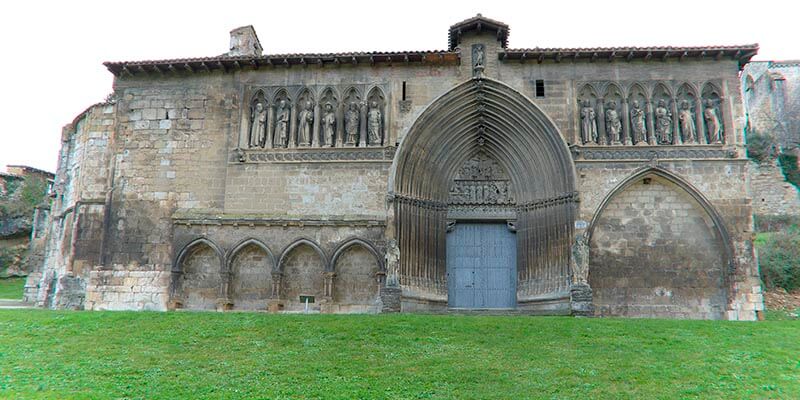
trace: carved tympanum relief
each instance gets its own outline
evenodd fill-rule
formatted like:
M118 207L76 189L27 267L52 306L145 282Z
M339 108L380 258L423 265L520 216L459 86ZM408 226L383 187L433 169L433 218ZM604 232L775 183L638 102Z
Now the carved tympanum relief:
M514 203L514 196L511 182L505 170L496 160L481 152L464 162L457 174L450 188L449 203L459 205L502 205Z

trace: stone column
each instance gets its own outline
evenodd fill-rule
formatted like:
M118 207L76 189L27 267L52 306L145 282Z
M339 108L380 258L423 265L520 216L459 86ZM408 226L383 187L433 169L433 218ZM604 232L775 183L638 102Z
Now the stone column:
M720 97L720 102L719 117L721 118L722 130L723 128L722 136L724 144L733 144L737 141L734 135L733 122L731 116L731 111L732 107L729 103L727 97Z
M293 104L290 106L290 116L287 127L289 132L288 148L293 148L297 147L297 125L296 117L297 119L296 111L297 107Z
M673 144L678 145L682 144L682 139L679 124L678 112L677 103L677 99L673 97L671 100L671 107L673 127Z
M604 98L597 98L597 107L596 118L598 133L598 145L608 145L608 138L605 123L605 119Z
M647 144L652 145L656 145L655 133L654 122L653 109L651 100L648 99L646 102L646 125L647 133L646 131L647 139Z
M366 136L367 138L367 113L368 109L365 101L359 104L359 113L360 117L359 130L358 147L366 147L367 145Z
M334 282L335 272L331 271L327 271L323 273L324 279L324 296L326 300L331 301L333 300L334 288Z
M702 98L697 98L695 104L695 108L696 142L699 144L704 144L708 143L706 139L705 127L705 123L703 115L703 109Z
M314 106L314 119L312 128L311 139L311 146L316 147L321 147L322 140L320 138L324 136L320 131L320 104L316 103Z
M271 299L279 299L281 295L282 281L283 273L280 271L271 271L272 283L272 288Z
M344 135L345 135L344 122L344 102L340 102L335 109L336 117L336 129L334 141L335 141L335 147L343 147Z
M632 137L631 132L630 122L629 103L627 98L622 99L622 115L622 133L624 136L624 140L621 141L626 145L633 145Z
M274 147L274 119L275 119L273 107L268 105L267 110L267 118L265 130L265 134L266 138L265 143L265 148L269 149Z
M233 304L230 298L229 293L230 291L232 274L227 270L221 272L221 280L222 284L220 287L219 295L216 301L216 305L217 311L227 311L233 309Z

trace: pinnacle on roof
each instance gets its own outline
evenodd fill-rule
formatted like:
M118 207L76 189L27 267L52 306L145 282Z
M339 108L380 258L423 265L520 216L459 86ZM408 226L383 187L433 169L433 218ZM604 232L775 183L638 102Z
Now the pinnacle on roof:
M454 50L459 43L463 34L473 31L477 33L485 32L490 33L494 31L503 48L507 47L509 31L510 29L508 25L502 22L485 17L479 13L474 17L470 18L457 23L451 26L449 30L449 50Z

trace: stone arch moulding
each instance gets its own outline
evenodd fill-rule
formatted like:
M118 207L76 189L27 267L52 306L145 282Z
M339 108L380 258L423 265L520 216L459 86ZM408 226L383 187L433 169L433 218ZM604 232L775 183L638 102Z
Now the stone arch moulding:
M364 248L374 256L381 271L385 271L385 267L383 258L376 248L368 241L358 238L352 238L343 242L334 250L329 267L331 272L335 272L336 263L341 255L352 246L360 246Z
M221 276L225 273L226 265L225 252L211 240L205 237L201 237L193 240L184 246L175 258L172 268L169 291L169 301L168 308L173 309L181 307L176 304L182 302L179 296L182 289L180 281L185 271L183 269L183 262L193 251L204 246L211 249L217 255L219 263L218 266L218 271Z
M198 246L205 245L211 248L219 258L220 264L220 272L224 272L223 269L226 264L226 258L225 253L221 248L208 238L201 237L191 241L182 248L175 260L172 270L173 273L182 273L183 271L181 265L185 258Z
M226 261L226 268L229 272L231 269L231 264L241 250L245 249L248 245L254 245L262 249L266 253L267 253L271 262L272 262L273 268L275 268L275 258L274 253L270 250L268 246L262 242L256 239L252 238L248 238L241 241L230 250L225 257Z
M724 254L729 269L734 267L734 251L729 233L722 218L714 206L702 195L700 191L683 178L669 170L656 166L648 166L639 169L626 178L611 190L603 199L594 213L586 233L587 242L590 242L597 222L607 206L614 198L639 180L651 175L660 177L676 185L698 203L711 219L717 232L720 236L725 254ZM732 271L728 270L728 274Z
M504 83L491 79L484 78L466 81L454 87L431 102L412 125L395 154L389 177L390 218L400 251L399 280L402 287L413 288L414 293L438 302L446 301L446 248L447 214L450 183L459 169L467 159L482 151L495 160L507 172L515 190L517 221L517 287L518 307L531 299L555 298L569 292L568 256L576 211L575 168L566 142L552 120L526 96Z
M313 249L320 257L325 271L329 271L329 260L325 252L321 248L320 246L310 239L305 238L297 239L290 244L282 251L277 264L276 263L276 267L278 271L283 271L284 265L289 254L292 250L299 246L303 245L307 245Z

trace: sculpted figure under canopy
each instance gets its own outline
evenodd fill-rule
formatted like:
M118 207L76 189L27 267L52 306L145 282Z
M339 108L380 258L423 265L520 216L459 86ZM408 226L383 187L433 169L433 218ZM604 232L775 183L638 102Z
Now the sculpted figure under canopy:
M298 138L299 145L304 146L309 146L311 143L314 116L313 113L313 106L310 101L306 101L303 110L299 113L298 120L299 123Z
M256 104L253 113L253 118L251 124L249 143L249 147L253 148L263 146L265 137L265 130L267 114L262 103L260 102Z
M372 101L370 104L370 108L368 112L368 137L370 145L381 145L382 114L380 110L376 101Z
M288 125L290 117L290 113L285 100L281 100L279 103L277 112L276 113L276 125L275 129L276 147L285 147L288 142Z
M606 127L607 133L613 145L614 144L620 144L620 136L622 125L620 120L619 115L616 109L616 101L611 101L607 103L607 108L605 113L606 123Z
M721 125L715 109L713 101L707 99L704 113L704 117L708 133L708 143L716 143L718 144L723 142Z
M323 133L324 141L323 145L333 147L335 144L334 140L335 138L335 134L336 116L333 107L329 102L325 106L325 111L322 119L323 127Z
M591 142L597 143L598 138L596 118L596 113L589 100L584 100L582 105L581 114L582 126L581 124L582 142L584 144Z
M684 99L681 103L681 109L679 112L679 120L680 126L683 142L688 143L694 143L696 138L695 132L696 134L694 119L690 109L690 102Z
M658 105L655 111L656 121L656 128L655 128L658 138L658 142L661 144L672 144L671 130L672 120L672 114L666 107L666 101L662 99L658 101Z
M641 108L640 104L636 99L632 103L632 108L630 112L631 123L633 144L636 144L642 141L646 141L645 110Z
M345 117L345 127L346 139L345 143L348 145L354 145L357 143L360 118L359 113L358 104L355 102L351 102L348 107Z

